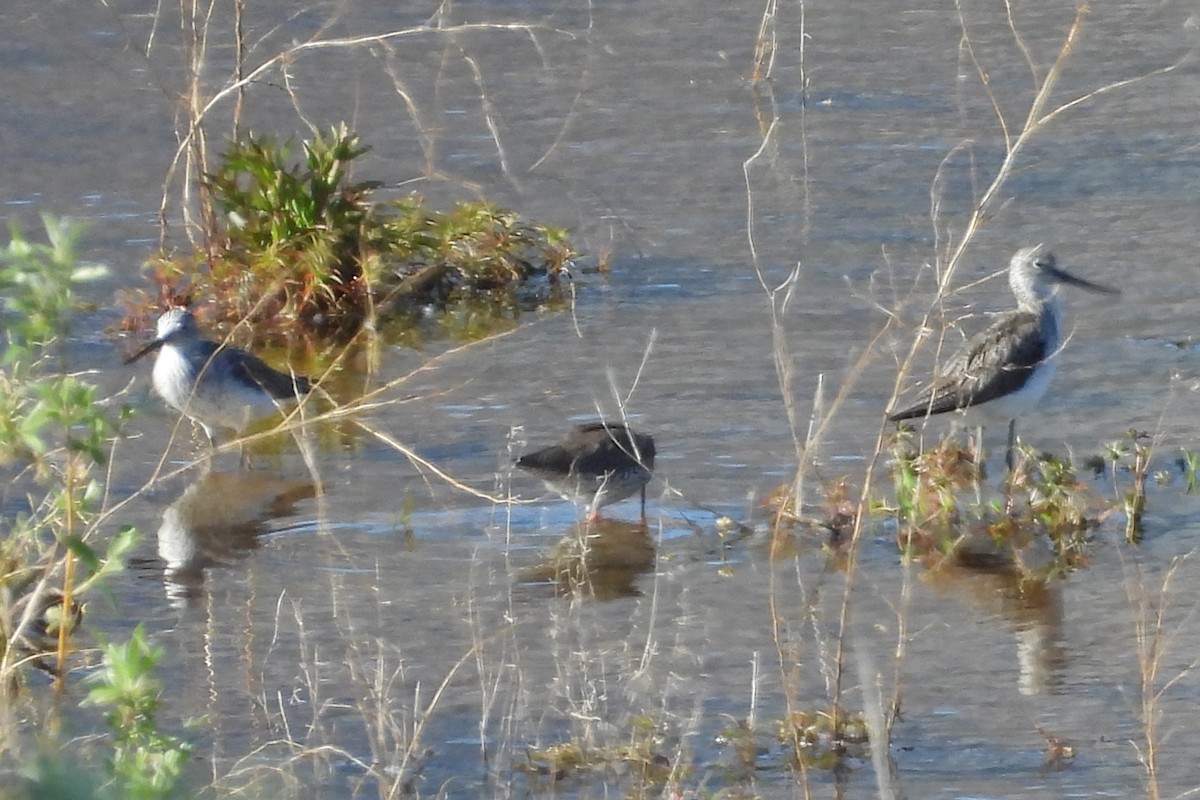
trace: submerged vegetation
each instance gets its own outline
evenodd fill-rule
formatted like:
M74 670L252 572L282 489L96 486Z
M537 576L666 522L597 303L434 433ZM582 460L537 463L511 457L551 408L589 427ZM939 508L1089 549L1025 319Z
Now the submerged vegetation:
M158 256L149 266L157 297L143 291L126 297L136 313L154 314L163 300L189 298L210 308L208 316L231 325L246 321L260 338L291 339L298 337L345 341L370 320L377 327L417 323L432 309L454 322L448 327L465 338L478 338L522 311L562 301L560 281L575 255L564 230L524 223L518 215L483 201L461 202L449 212L431 210L415 195L388 202L373 199L381 182L352 180L355 163L369 149L343 124L302 144L303 158L293 164L292 143L250 133L230 143L213 172L203 179L204 195L213 209L207 214L202 247L196 254Z
M1078 479L1070 465L1054 456L1020 448L1014 471L1005 477L1003 500L983 501L984 473L976 454L951 435L920 452L912 449L909 433L903 431L896 436L892 459L898 544L907 555L928 560L950 557L961 563L1007 569L1015 564L1040 576L1063 575L1085 563L1089 530L1096 528L1110 506ZM1031 564L1027 557L1030 547L1041 541L1048 545L1051 553Z

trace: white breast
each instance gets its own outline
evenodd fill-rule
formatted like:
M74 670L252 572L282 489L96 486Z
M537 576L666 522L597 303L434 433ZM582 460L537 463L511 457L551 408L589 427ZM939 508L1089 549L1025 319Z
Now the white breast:
M153 369L152 378L155 389L171 407L200 423L212 435L212 428L228 428L241 433L252 419L275 410L276 406L260 387L243 384L220 351L208 364L196 364L184 357L179 348L172 345L165 345L158 355Z

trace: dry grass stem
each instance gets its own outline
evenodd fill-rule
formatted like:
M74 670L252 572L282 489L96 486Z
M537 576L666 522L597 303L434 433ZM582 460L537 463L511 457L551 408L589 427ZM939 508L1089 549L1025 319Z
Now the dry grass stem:
M456 48L463 63L467 64L479 89L481 108L504 174L515 182L500 132L498 114L485 87L483 75L475 58L460 44L463 36L480 32L519 33L528 39L545 60L541 36L558 36L576 40L575 32L538 24L476 22L451 24L441 12L425 24L381 33L323 38L339 18L338 13L328 18L308 40L292 44L254 66L247 65L247 54L256 51L272 34L269 30L252 45L246 45L241 2L235 20L235 72L233 78L206 96L204 81L216 2L211 2L204 8L182 6L181 13L187 51L187 79L184 93L186 118L178 133L179 143L164 180L159 213L161 245L166 250L167 219L171 203L171 187L181 180L181 211L187 234L194 245L195 230L212 230L213 207L202 191L199 205L202 219L194 220L191 199L195 196L195 177L209 173L205 125L215 110L232 99L235 124L242 116L247 90L277 71L299 117L304 117L291 84L290 66L307 54L333 50L383 49L393 54L396 41L421 37L443 37ZM418 131L429 166L432 162L432 139L412 98L394 67L384 66ZM148 56L156 38L159 17L157 13L145 50Z
M1151 590L1140 567L1126 567L1126 595L1133 611L1140 684L1138 717L1142 727L1142 741L1132 743L1144 770L1144 784L1148 800L1157 800L1161 797L1159 784L1160 772L1159 753L1167 738L1161 729L1165 697L1170 690L1193 671L1199 661L1193 660L1165 681L1160 682L1165 659L1172 639L1191 622L1197 611L1193 605L1181 621L1168 627L1167 619L1174 578L1191 554L1173 558L1157 587Z

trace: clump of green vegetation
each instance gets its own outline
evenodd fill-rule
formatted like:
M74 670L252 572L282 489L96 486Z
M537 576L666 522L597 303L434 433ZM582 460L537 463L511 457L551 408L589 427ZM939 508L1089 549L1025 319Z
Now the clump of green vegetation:
M1191 494L1195 492L1197 488L1197 482L1198 470L1200 470L1200 452L1183 448L1181 451L1181 455L1177 462L1184 476L1185 482L1184 494Z
M894 438L892 470L896 502L894 512L900 524L898 534L900 547L909 555L942 554L950 551L961 535L961 496L968 490L973 491L981 482L983 473L972 452L953 437L947 437L928 450L920 451L914 446L910 429L902 429Z
M1013 477L1012 486L1027 497L1030 514L1042 523L1054 542L1094 525L1094 499L1084 482L1079 480L1071 464L1047 452L1037 453L1026 449L1022 460L1024 468Z
M414 324L430 306L444 313L445 327L461 338L477 338L524 310L562 300L558 280L575 254L564 230L525 224L517 215L482 201L462 202L449 212L431 211L418 195L379 203L372 198L381 182L351 180L354 162L370 149L343 124L302 144L303 160L294 165L291 144L252 134L231 143L214 172L205 177L204 188L209 207L203 252L183 256L163 255L151 261L151 276L160 296L135 295L130 305L144 311L165 298L194 296L213 308L207 316L232 323L247 319L260 338L288 339L297 336L343 340L356 333L365 321L376 317L384 326L398 319Z
M860 714L832 714L825 711L800 709L790 713L788 717L779 722L778 738L780 742L791 747L797 764L810 768L834 769L842 765L846 758L865 758L869 752L869 740L866 722Z
M115 532L102 550L94 546L106 496L101 478L125 411L111 411L97 398L97 388L72 372L64 345L75 304L74 287L106 274L102 267L78 263L73 253L82 229L74 223L43 217L48 244L30 243L14 229L8 246L0 251L0 288L6 300L0 312L7 338L0 361L0 456L14 496L4 498L3 508L16 509L0 521L5 533L0 539L0 684L7 694L0 702L9 705L31 684L29 666L63 679L75 638L84 623L84 599L103 577L119 568L135 537L131 528ZM128 644L106 648L105 666L89 699L114 708L109 720L116 738L109 786L97 786L80 760L46 753L30 761L20 755L18 737L0 737L0 756L13 757L21 764L24 783L16 789L30 796L157 798L170 796L186 751L178 742L155 731L154 714L161 687L150 674L159 654L145 645L138 631ZM41 746L53 748L53 736L45 735ZM57 719L43 733L58 729Z
M627 795L632 797L645 796L648 790L685 777L688 770L674 763L665 746L665 737L660 727L652 717L644 715L631 719L627 743L588 747L574 740L538 748L531 748L526 751L526 762L517 765L517 770L527 774L536 781L550 783L595 774L618 773L629 783Z
M73 251L82 229L76 224L44 217L48 245L29 242L14 228L9 245L0 252L0 289L7 298L0 315L7 336L0 365L0 461L9 469L16 498L5 507L19 509L0 521L6 532L0 543L0 686L19 687L22 665L35 665L60 676L83 613L79 599L105 574L120 567L122 555L133 545L133 531L125 528L110 539L103 553L90 544L105 494L100 478L124 412L112 412L98 402L96 387L71 372L62 346L75 304L74 287L105 275L104 267L78 264ZM53 667L42 656L55 653Z
M1062 574L1086 565L1090 532L1098 525L1102 512L1099 499L1078 477L1070 464L1048 453L1038 453L1021 447L1019 465L1009 478L1007 508L988 528L995 542L1024 546L1035 536L1044 536L1053 551L1053 558L1036 571L1047 577L1051 574Z
M774 559L791 558L800 553L805 542L817 542L840 553L839 547L851 541L859 520L860 490L847 475L833 479L822 480L818 489L819 501L806 508L800 503L795 483L781 484L765 497L762 504L769 511L770 551ZM753 529L724 517L718 520L718 533L727 546L751 534Z
M172 796L190 752L190 746L179 738L161 731L156 727L156 716L164 686L152 673L162 655L162 649L146 642L142 628L138 626L126 643L104 645L103 669L89 678L92 686L85 703L106 708L106 717L113 740L112 756L108 764L110 777L120 797L150 800Z
M1097 497L1077 477L1070 464L1049 454L1039 454L1021 447L1015 469L1005 478L1003 499L984 503L981 498L983 473L971 450L949 436L923 452L914 450L908 432L899 433L893 447L893 475L896 503L892 510L899 522L898 541L905 553L935 564L949 556L967 565L1012 567L1014 560L1039 573L1058 574L1078 568L1086 562L1089 531L1098 523ZM1039 536L1049 543L1052 555L1048 562L1032 567L1017 556Z
M560 781L592 766L594 762L593 757L586 753L582 745L574 741L568 741L526 750L526 761L516 764L517 771L526 773L536 780L548 782Z
M88 678L91 688L82 703L103 708L110 733L108 741L94 737L82 751L57 750L53 739L44 739L38 756L20 769L23 780L16 797L55 797L79 800L106 800L110 798L125 800L160 800L185 796L180 790L182 770L191 754L191 746L181 739L158 729L156 719L164 686L152 673L162 654L162 649L149 644L140 625L125 644L104 644L102 668ZM104 763L98 769L91 757L102 754Z

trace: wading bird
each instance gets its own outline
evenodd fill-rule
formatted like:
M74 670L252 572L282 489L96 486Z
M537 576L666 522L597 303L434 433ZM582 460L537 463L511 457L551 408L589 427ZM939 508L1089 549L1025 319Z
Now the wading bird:
M597 422L580 425L561 442L521 456L515 462L516 466L541 478L548 488L574 503L586 504L592 509L590 518L598 517L600 507L615 503L641 491L641 520L645 521L645 487L651 477L656 452L653 437L638 433L619 423Z
M257 357L233 346L219 344L202 337L192 312L176 306L159 316L155 339L124 362L129 365L151 352L158 351L152 373L152 384L168 405L202 426L213 448L217 447L217 430L230 428L239 436L251 422L279 410L283 401L296 400L309 392L312 386L307 378L275 370Z
M1062 345L1061 310L1057 295L1058 285L1065 284L1100 293L1119 294L1117 290L1079 278L1059 268L1052 253L1041 244L1019 250L1009 264L1009 283L1017 302L1016 309L1004 315L984 331L973 337L921 394L917 402L888 414L889 421L901 421L954 411L980 410L985 416L1009 420L1006 465L1012 470L1016 437L1016 420L1037 404L1048 388L1055 369L1056 356Z

